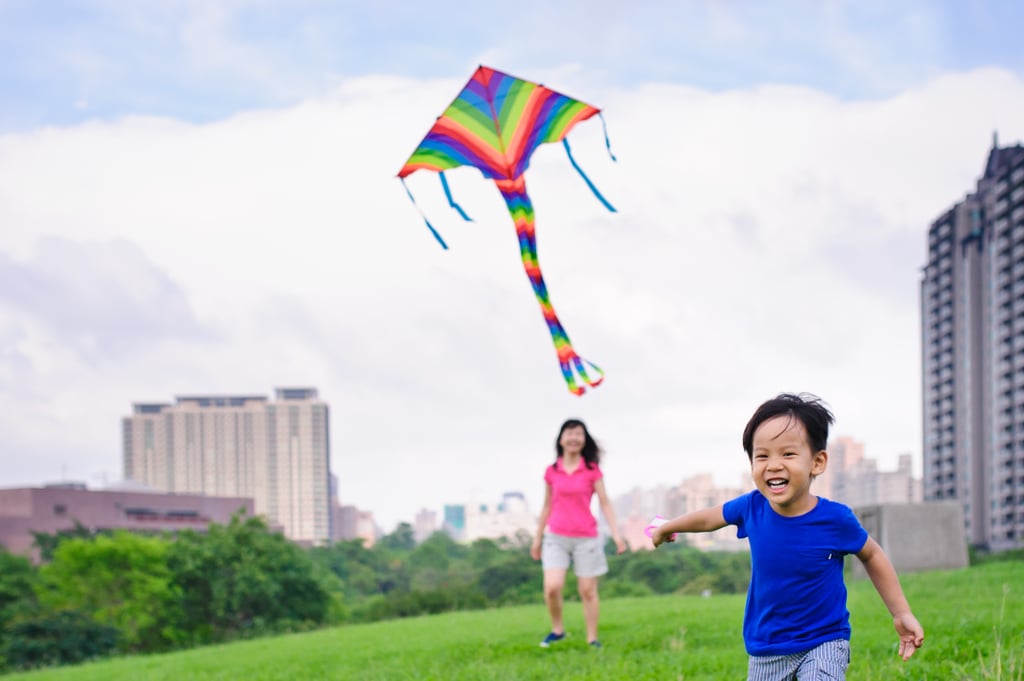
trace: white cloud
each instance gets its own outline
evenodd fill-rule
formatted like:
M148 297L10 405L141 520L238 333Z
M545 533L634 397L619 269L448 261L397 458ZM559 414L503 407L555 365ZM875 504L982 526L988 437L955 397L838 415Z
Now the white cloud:
M333 464L344 501L375 510L387 526L427 507L520 489L538 506L542 468L552 458L554 433L564 417L583 416L608 449L609 487L613 494L710 470L727 484L746 468L739 433L757 403L781 390L813 390L835 407L839 432L865 441L868 454L891 466L900 452L921 450L917 284L929 221L974 186L996 127L1005 143L1023 139L1024 82L999 69L947 75L886 100L846 102L806 88L771 86L717 93L656 82L623 90L590 82L577 94L571 69L550 86L604 107L617 163L609 161L598 121L584 122L569 136L578 162L620 212L610 215L591 195L555 144L539 150L526 178L536 209L540 261L554 305L578 351L607 372L606 384L578 399L564 389L549 339L522 267L511 221L494 186L469 169L449 174L455 196L476 222L464 223L448 208L436 176L416 172L408 182L420 206L452 248L441 251L395 178L396 171L465 80L362 79L345 81L331 94L283 110L249 112L203 126L156 118L131 118L0 136L0 260L11 272L46 272L62 284L28 308L6 295L0 303L0 407L17 415L0 426L0 465L20 482L57 478L59 464L81 479L119 469L119 419L133 403L201 392L269 393L278 385L316 385L332 407ZM170 317L101 314L81 301L121 300L133 310L171 309ZM73 339L84 332L101 344L91 362L82 360ZM130 352L101 353L125 339L134 339Z

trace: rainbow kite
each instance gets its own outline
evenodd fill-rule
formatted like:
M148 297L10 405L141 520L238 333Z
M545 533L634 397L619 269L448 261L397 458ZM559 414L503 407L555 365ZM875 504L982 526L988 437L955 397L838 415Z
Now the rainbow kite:
M476 167L485 177L494 181L506 203L515 225L523 264L540 305L554 343L562 373L571 392L581 396L586 389L575 381L574 370L584 384L595 387L601 383L604 375L600 368L577 355L553 308L538 264L533 206L526 191L524 175L534 150L543 143L562 141L571 163L600 201L611 211L616 211L601 195L575 162L565 136L576 124L600 113L599 109L546 88L481 65L457 97L439 118L398 174L402 180L413 172L423 169L438 172L447 201L466 221L470 219L452 197L443 171L465 165ZM428 229L446 250L445 242L424 215ZM595 379L589 376L584 363L596 373ZM415 200L406 185L406 191L415 205ZM606 132L605 143L611 156Z

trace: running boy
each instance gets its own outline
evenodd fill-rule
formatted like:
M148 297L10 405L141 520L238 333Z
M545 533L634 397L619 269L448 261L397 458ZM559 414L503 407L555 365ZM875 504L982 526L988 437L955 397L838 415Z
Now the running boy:
M899 638L899 654L906 661L923 644L924 630L912 613L893 566L877 542L868 535L849 507L811 494L811 481L826 470L828 429L835 417L816 396L781 394L759 406L744 429L742 443L750 461L755 490L717 507L688 513L668 521L652 532L654 546L673 540L674 532L711 532L727 525L736 525L738 538L749 537L752 567L743 623L744 643L749 656L748 681L800 681L825 678L844 679L850 658L849 641L851 633L843 573L844 555L856 554L893 618Z

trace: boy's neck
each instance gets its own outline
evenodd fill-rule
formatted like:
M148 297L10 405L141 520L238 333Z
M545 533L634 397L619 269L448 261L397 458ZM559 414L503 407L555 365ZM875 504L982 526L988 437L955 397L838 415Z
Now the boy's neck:
M782 516L787 517L798 517L806 514L814 510L818 503L818 496L809 493L803 497L790 503L783 507L777 505L769 499L769 503L773 511Z

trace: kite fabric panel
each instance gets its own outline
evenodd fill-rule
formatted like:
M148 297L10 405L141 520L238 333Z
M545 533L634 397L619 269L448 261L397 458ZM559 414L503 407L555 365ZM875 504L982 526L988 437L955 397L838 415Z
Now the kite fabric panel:
M603 381L604 371L576 353L552 306L537 258L534 209L526 190L524 175L534 151L542 144L561 141L573 166L601 202L611 211L615 211L573 160L566 136L576 124L600 114L599 109L529 81L523 80L481 65L436 122L399 172L398 177L402 180L417 170L427 170L439 173L445 195L450 205L466 220L470 219L452 197L444 171L463 166L476 167L486 178L494 181L506 204L515 226L522 261L552 338L562 373L569 390L579 396L585 392L584 384L594 388ZM425 224L443 248L448 246L424 215ZM406 185L406 192L415 205L415 200Z

